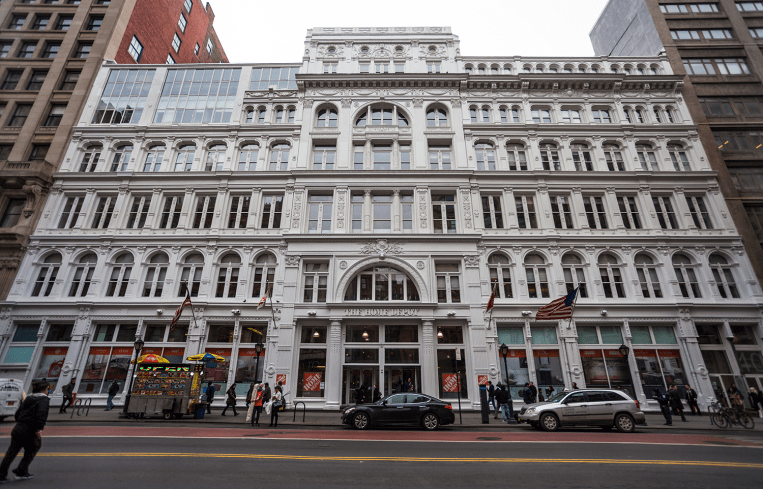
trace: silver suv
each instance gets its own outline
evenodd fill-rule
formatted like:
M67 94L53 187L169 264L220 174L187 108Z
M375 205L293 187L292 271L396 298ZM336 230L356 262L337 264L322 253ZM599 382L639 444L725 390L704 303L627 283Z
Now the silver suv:
M606 430L616 427L619 432L634 432L636 424L645 424L645 415L640 409L639 403L631 398L625 393L619 390L585 389L558 393L550 398L547 402L531 404L522 408L519 415L519 420L528 423L535 428L550 431L555 431L562 426L574 426L589 425L600 426Z

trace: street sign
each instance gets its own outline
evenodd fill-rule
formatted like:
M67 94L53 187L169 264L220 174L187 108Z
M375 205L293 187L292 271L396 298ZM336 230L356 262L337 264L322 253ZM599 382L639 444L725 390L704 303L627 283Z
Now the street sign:
M461 353L460 348L456 348L455 350L456 354L456 359L457 361L461 361Z

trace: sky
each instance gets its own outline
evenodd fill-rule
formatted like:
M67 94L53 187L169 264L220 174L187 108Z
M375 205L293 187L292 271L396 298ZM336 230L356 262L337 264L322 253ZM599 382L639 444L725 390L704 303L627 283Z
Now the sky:
M307 28L316 27L450 26L454 34L459 36L462 56L592 56L593 52L588 35L608 0L472 0L468 2L447 0L383 0L378 2L357 0L280 0L208 0L215 14L214 26L231 63L300 62Z

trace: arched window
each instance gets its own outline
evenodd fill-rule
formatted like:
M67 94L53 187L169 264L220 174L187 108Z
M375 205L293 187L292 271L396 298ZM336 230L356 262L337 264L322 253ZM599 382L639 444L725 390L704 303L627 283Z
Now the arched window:
M234 298L236 294L239 277L239 273L241 261L239 256L235 253L228 253L220 259L216 292L215 297L222 298L220 297Z
M490 275L491 291L495 291L495 298L513 298L512 284L510 262L506 256L500 253L493 253L488 260L488 266Z
M144 165L143 172L158 172L161 170L161 166L163 158L166 148L164 145L156 145L149 148Z
M626 298L623 282L623 279L618 261L616 257L608 253L605 253L600 256L598 261L601 280L604 291L605 297L610 298Z
M644 144L637 144L636 149L642 169L646 171L659 171L658 161L656 157L655 153L651 146Z
M726 298L739 298L740 296L731 268L726 258L717 253L712 253L709 258L709 263L712 271L716 286L721 297Z
M110 171L114 172L119 171L127 171L127 167L129 163L133 149L133 145L122 145L117 148L111 166Z
M191 171L193 163L194 156L196 149L196 145L184 145L179 148L174 167L174 171L178 172L187 171Z
M492 74L498 74L499 72L499 66L496 64L492 64L490 68L491 75Z
M625 167L623 157L619 147L613 144L604 144L603 148L607 165L609 171L625 171Z
M665 107L665 114L668 122L670 123L674 123L677 119L675 115L674 114L674 108L670 106L666 106L668 107Z
M526 275L527 287L529 298L546 298L550 297L550 293L548 285L548 279L546 266L544 258L537 254L528 254L525 258L524 263Z
M409 126L408 119L402 110L395 105L385 104L375 104L369 106L357 117L355 125L361 127L366 126L369 120L371 126L392 126L396 125L400 127L405 127Z
M475 147L477 158L477 171L496 171L495 151L492 144L484 143L479 143Z
M550 109L543 107L532 107L531 112L532 119L534 123L550 123L552 122Z
M580 298L586 298L588 297L586 284L585 273L582 260L579 256L573 253L567 253L562 258L562 263L566 289L568 294L572 292L576 288L578 288L578 293Z
M582 121L580 110L577 108L566 108L561 111L562 115L562 121L565 123L571 123L580 124ZM548 121L543 120L543 122L550 122L550 117Z
M259 146L254 144L243 145L240 151L238 167L238 171L255 171L257 166Z
M673 256L672 261L676 277L681 293L684 298L700 298L702 297L700 288L692 261L684 254L678 253Z
M482 122L486 123L490 122L490 110L489 106L478 107L473 105L470 109L470 117L472 123L477 123Z
M540 146L540 150L543 169L549 171L561 171L561 166L558 149L555 145L549 144L544 145Z
M338 115L336 110L332 108L326 108L318 111L317 123L317 127L337 127L337 119Z
M79 171L82 172L94 172L95 170L102 151L102 146L98 145L92 145L87 148L82 158Z
M280 123L285 122L285 112L283 107L278 105L275 109L275 118L274 122L276 123Z
M252 296L254 298L261 298L268 290L271 297L276 265L277 264L275 256L270 253L264 253L256 258L253 283Z
M265 107L259 107L257 111L257 123L259 124L263 124L266 122L266 118L267 110Z
M186 257L184 261L180 279L180 285L178 291L178 297L182 297L185 296L188 289L190 286L190 297L198 297L204 265L204 257L199 253L192 253Z
M573 144L570 146L576 171L593 171L593 166L590 151L587 146L580 144Z
M143 286L142 297L161 297L166 277L169 261L167 255L163 253L156 253L150 258Z
M676 171L691 171L691 169L687 155L684 149L681 145L673 143L674 144L668 144L667 148Z
M85 297L89 290L97 262L97 256L93 253L86 253L79 261L75 269L68 295L70 297Z
M246 113L246 118L245 122L248 123L253 123L254 121L255 113L254 109L248 109Z
M40 268L32 293L32 297L49 297L59 272L62 260L60 253L51 253L44 259L43 264Z
M633 110L635 117L635 122L640 124L645 123L646 120L643 109L639 108L637 108Z
M421 301L415 281L402 272L394 267L374 266L364 270L351 280L346 290L344 298L345 301Z
M124 297L126 293L134 261L133 254L125 252L119 255L114 261L114 263L107 288L106 295L108 297Z
M433 127L448 126L447 114L445 110L440 108L432 108L427 111L427 127Z
M219 144L211 146L208 150L207 157L205 168L205 171L222 171L225 160L226 153L227 147L225 144Z
M656 266L653 259L648 255L644 253L640 253L635 256L634 261L641 289L644 298L663 298L661 288Z
M662 123L663 121L661 115L661 111L659 107L655 106L654 108L653 106L653 112L655 119L656 122L658 123Z
M287 171L289 158L290 146L287 144L276 144L271 147L271 153L269 165L269 171Z
M467 64L466 66L465 64L465 70L467 74L471 74L473 70L473 68L471 64Z
M517 144L507 144L506 149L507 150L509 169L512 170L527 171L527 160L524 146Z

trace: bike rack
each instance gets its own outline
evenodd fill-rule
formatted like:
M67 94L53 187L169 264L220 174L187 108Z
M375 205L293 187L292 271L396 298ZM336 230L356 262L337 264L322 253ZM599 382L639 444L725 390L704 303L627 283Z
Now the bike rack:
M305 403L301 401L298 401L293 403L294 407L294 413L293 422L297 421L296 420L297 409L297 405L300 404L303 406L303 424L305 421L306 411L306 407Z
M82 412L84 411L84 416L88 416L92 401L92 398L88 398L84 400L80 398L81 399L77 399L72 407L72 412L71 417L72 419L76 411L77 416L83 416Z

